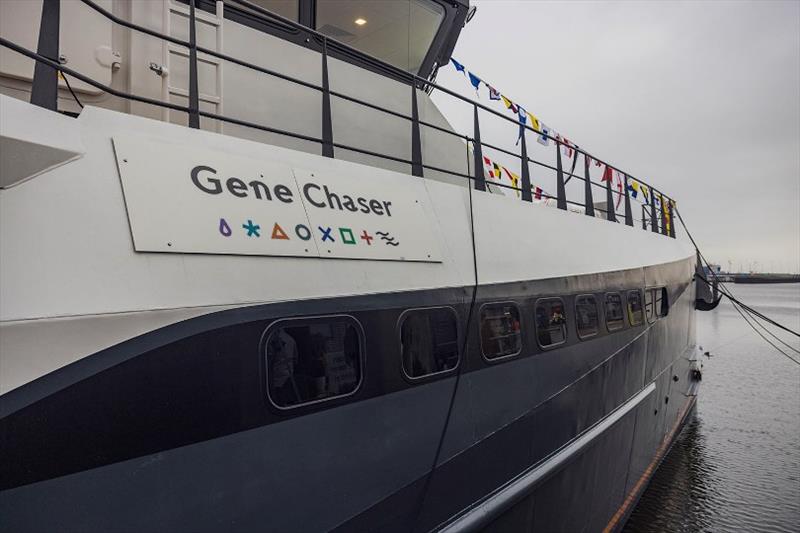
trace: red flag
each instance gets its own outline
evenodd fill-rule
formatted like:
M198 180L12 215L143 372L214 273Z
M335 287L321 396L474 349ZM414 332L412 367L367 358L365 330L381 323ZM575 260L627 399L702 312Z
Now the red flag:
M534 195L535 199L540 200L542 197L542 190L540 187L536 186L535 189L535 193Z
M490 178L496 178L498 179L502 176L498 175L496 176L494 171L492 170L493 166L492 162L491 161L488 157L484 156L483 157L483 158L485 165L489 167L488 173Z
M565 137L563 137L562 140L562 146L563 152L566 157L571 158L573 154L573 149L570 141Z
M610 166L606 165L606 167L602 177L601 182L612 182L613 177L612 176L612 169Z

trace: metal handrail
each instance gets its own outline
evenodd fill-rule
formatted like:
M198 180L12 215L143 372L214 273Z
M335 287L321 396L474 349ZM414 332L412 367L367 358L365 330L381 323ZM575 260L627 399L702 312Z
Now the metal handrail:
M475 106L504 120L555 142L560 142L557 138L511 118L481 103L465 97L452 90L409 72L403 70L382 60L339 41L334 41L337 47L367 59L394 73L399 76L410 80L423 87L431 87L464 102ZM292 20L271 12L262 7L245 0L226 0L226 2L242 5L262 15L267 19L275 20L317 38L320 42L329 40L328 36ZM81 0L82 2L113 21L131 29L143 32L155 37L159 37L188 48L190 43L155 31L119 18L98 5L92 0ZM312 88L320 90L319 87L304 81L261 68L243 61L221 56L218 52L198 47L198 51L226 60L232 60L243 66L260 70L268 74ZM632 177L652 189L651 185L593 155L577 146L570 146L577 152ZM197 0L186 0L190 5L194 5Z
M57 95L52 96L53 86L57 87L56 74L60 71L114 96L187 113L190 127L199 128L200 116L321 144L323 156L333 157L334 147L410 165L414 176L422 176L423 168L469 179L477 190L486 190L481 146L486 147L520 159L522 188L491 181L492 186L520 191L523 201L532 202L529 167L531 163L556 172L558 192L555 197L543 192L542 197L556 200L560 210L572 205L584 207L587 215L594 216L594 210L604 211L609 220L616 221L618 214L614 205L614 195L625 198L625 212L622 217L627 225L634 226L627 180L634 179L651 190L649 205L642 205L642 222L645 226L645 209L649 206L651 230L674 238L674 223L668 225L667 216L672 221L672 200L648 183L614 167L577 146L569 146L577 155L592 159L624 175L624 191L612 190L610 182L598 183L589 178L587 161L585 176L564 170L561 155L561 140L424 78L405 71L343 43L331 40L326 35L269 11L246 0L226 0L312 37L322 45L322 87L318 85L197 45L196 38L196 0L185 0L189 8L189 40L185 41L122 19L90 0L80 1L112 22L189 49L189 78L188 105L184 106L137 95L107 86L61 64L43 52L41 38L39 52L33 52L0 36L0 44L28 57L52 70L52 78L45 80L51 90L37 92L50 94L51 102L42 103L40 96L36 103L55 110ZM311 89L321 91L323 97L322 138L302 134L201 110L199 106L198 76L197 72L198 52ZM411 122L412 158L407 159L334 142L332 133L330 97L335 97ZM411 83L411 116L330 89L328 85L328 44L340 50L355 54ZM554 142L557 156L556 166L538 161L527 156L526 135L521 135L521 154L480 141L478 110L489 113L511 123L523 132L530 132ZM436 89L474 107L474 137L466 136L419 119L416 93L418 89ZM475 176L424 164L422 160L420 127L427 127L459 138L472 145L475 158ZM586 183L584 204L566 199L565 182L574 177ZM60 0L43 0L50 9L43 9L40 28L52 28L54 13L57 19ZM595 208L591 192L592 186L605 189L607 209ZM660 217L656 217L655 195L661 197ZM49 42L45 51L52 55L53 43ZM54 48L58 50L58 35L56 31Z

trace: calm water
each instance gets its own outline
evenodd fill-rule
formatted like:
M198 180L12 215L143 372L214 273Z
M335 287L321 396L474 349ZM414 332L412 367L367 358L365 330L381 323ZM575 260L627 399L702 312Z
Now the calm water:
M711 350L712 357L704 360L703 380L695 419L686 428L656 474L625 528L624 533L665 532L795 532L800 531L800 368L784 358L752 331L728 302L724 300L716 310L697 314L697 340L704 350ZM800 331L800 284L762 285L729 285L731 292L741 300L792 329ZM800 339L783 333L782 339L800 351ZM782 347L798 360L800 355Z

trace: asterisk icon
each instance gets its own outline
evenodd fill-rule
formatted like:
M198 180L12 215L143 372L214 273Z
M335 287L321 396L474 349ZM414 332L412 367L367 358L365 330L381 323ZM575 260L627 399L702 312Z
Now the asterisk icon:
M252 220L248 219L247 224L243 224L242 227L247 230L247 236L249 237L253 236L260 237L260 225L254 224Z

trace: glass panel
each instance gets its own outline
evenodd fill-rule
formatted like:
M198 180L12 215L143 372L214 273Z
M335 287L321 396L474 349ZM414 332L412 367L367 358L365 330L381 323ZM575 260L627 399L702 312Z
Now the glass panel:
M346 317L330 317L316 319L286 322L272 331L268 339L266 348L267 372L269 395L273 402L280 407L287 407L348 394L356 390L361 380L361 341L358 328L353 320Z
M446 371L454 368L458 365L459 357L457 330L457 321L455 313L452 309L438 308L410 311L404 316L401 328L401 340L402 362L405 373L410 377L415 378Z
M481 311L481 326L480 330L482 351L487 360L515 354L521 352L521 337L520 316L517 305L510 304L492 304L484 306Z
M659 289L654 289L655 297L655 309L657 317L663 317L667 315L669 306L666 288L661 288Z
M614 331L620 329L624 326L624 314L621 295L618 293L610 293L606 295L606 323L609 331Z
M597 334L598 330L598 311L595 297L591 295L577 296L575 305L576 309L576 325L578 336L583 339Z
M537 301L535 316L537 339L541 347L557 345L565 342L566 338L566 317L562 300L557 298Z
M249 2L281 16L296 22L299 21L299 0L249 0Z
M653 299L653 289L645 289L645 313L648 323L653 323L656 317L655 316Z
M628 307L628 313L629 321L632 326L640 325L643 321L643 314L641 292L637 290L628 292L628 299L627 303Z
M444 7L430 0L318 0L316 22L318 31L365 53L380 59L409 72L417 74L444 16Z

